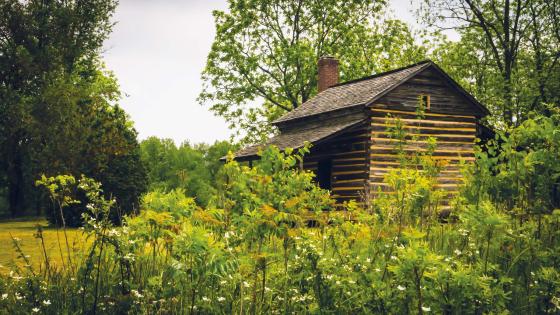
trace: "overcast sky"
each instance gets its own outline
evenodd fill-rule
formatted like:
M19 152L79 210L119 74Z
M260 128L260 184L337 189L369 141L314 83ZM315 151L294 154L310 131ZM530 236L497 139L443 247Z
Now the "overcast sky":
M129 113L142 140L152 135L164 138L171 138L177 143L184 141L213 143L214 141L228 139L231 134L224 120L213 115L207 108L198 104L196 98L202 87L200 76L214 36L214 23L211 10L220 9L227 10L226 0L121 0L115 15L116 26L105 46L104 58L108 68L117 75L122 91L126 94L120 104ZM399 18L415 25L414 18L410 11L410 0L389 0L395 15Z

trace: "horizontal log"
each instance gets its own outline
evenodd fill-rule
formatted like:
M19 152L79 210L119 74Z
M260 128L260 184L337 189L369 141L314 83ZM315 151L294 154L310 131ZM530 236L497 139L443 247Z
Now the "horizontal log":
M438 156L434 155L430 157L435 160L459 160L470 161L474 161L475 159L474 157L470 157L452 156ZM373 159L377 159L382 158L381 159L385 158L394 159L398 159L398 156L391 154L375 153L371 153L370 156Z
M389 114L402 115L412 115L417 116L416 112L412 111L395 110L391 109L373 108L371 108L372 113L373 112ZM474 123L476 120L475 116L465 115L447 114L435 113L427 112L423 114L426 117L443 117L458 118L462 118L471 119ZM384 104L378 103L374 105L382 105Z
M470 145L474 145L474 141L443 141L439 139L436 139L438 145L466 145L466 144ZM396 143L400 140L390 138L386 138L372 137L371 140L374 143ZM411 139L407 140L408 145L409 144L428 144L428 142L424 140L414 140Z
M466 132L475 134L477 129L473 128L454 127L444 126L420 126L408 125L404 125L402 130L419 130L440 131L459 132L468 133ZM387 124L372 122L371 126L376 128L373 130L380 130L378 127L385 128L381 130L386 130L385 129L397 126L394 124Z
M418 118L402 118L398 116L390 117L380 117L372 116L371 119L373 122L380 123L385 123L393 121L397 119L401 120L408 125L417 125L419 124L424 126L428 125L449 126L455 126L463 128L476 127L477 124L474 122L462 122L454 121L434 120L430 120Z
M456 148L443 148L437 147L432 151L435 153L448 153L461 154L474 155L474 149ZM399 149L394 146L388 146L373 144L370 148L371 151L386 152L395 152ZM430 151L426 148L411 146L405 146L402 150L406 152L426 153Z
M366 170L364 169L360 170L346 171L336 172L332 172L332 175L335 176L344 175L355 174L359 174L366 173Z

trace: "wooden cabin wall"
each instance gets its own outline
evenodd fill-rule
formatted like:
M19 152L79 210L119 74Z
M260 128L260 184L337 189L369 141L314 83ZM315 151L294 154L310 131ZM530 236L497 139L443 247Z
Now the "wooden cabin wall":
M382 98L378 100L374 107L407 111L415 111L418 105L418 99L421 94L426 94L430 95L431 108L426 112L456 115L476 116L480 117L484 115L481 110L469 102L463 95L459 93L446 82L433 70L427 69L405 82Z
M434 153L433 158L440 160L444 160L447 164L439 176L437 187L446 190L449 197L457 193L461 180L460 164L464 162L468 163L474 161L474 143L477 132L477 117L479 113L458 94L453 91L431 73L422 73L386 95L371 106L371 134L369 180L370 184L371 198L375 198L379 188L384 193L389 193L387 185L383 183L383 179L388 170L398 166L397 154L394 148L395 142L388 136L386 123L388 115L400 118L406 125L405 130L409 133L408 142L404 150L410 152L427 149L427 138L431 136L437 139L437 148ZM420 94L430 94L430 109L426 109L424 118L419 119L416 110ZM449 198L442 202L447 205ZM413 135L416 140L410 140Z
M341 205L344 201L348 201L354 199L361 204L367 196L366 189L370 183L367 182L369 171L369 162L367 158L367 153L369 145L370 135L369 127L365 125L351 131L341 134L326 142L319 144L312 148L310 153L304 159L303 168L317 173L318 162L322 159L331 158L332 162L331 187L333 197L337 200L337 204Z
M428 144L427 140L430 136L437 139L437 147L432 158L446 161L446 165L438 177L438 188L448 191L450 195L457 193L461 178L460 166L462 162L474 162L474 143L476 131L476 121L474 116L454 115L427 113L423 119L416 119L416 112L409 112L372 108L371 125L370 168L369 180L373 199L378 188L386 192L388 187L383 181L385 174L391 169L399 166L394 140L390 138L386 129L387 114L400 118L406 125L405 129L408 133L408 142L404 150L411 153L421 150L426 150Z

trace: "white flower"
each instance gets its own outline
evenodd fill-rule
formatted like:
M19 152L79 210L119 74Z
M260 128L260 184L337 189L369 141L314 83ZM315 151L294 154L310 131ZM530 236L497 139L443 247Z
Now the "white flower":
M371 262L371 258L368 257L366 260L366 262L370 263Z
M397 287L398 290L403 291L407 288L406 287L399 285Z
M6 292L4 295L3 293L1 297L2 299L3 300L7 299L8 295Z
M431 310L431 308L429 307L423 306L421 307L424 312L430 312Z
M243 285L245 288L249 288L250 286L251 285L247 282L245 281L244 280Z
M35 313L37 313L41 310L38 308L34 308L31 310Z
M223 280L219 282L221 283L219 284L223 285L227 284L227 281Z
M15 296L16 300L21 300L23 297L18 294L20 293L16 293Z
M220 302L222 302L226 300L224 297L219 297L216 299Z
M205 302L209 302L210 300L208 297L204 296L203 295L202 300Z
M136 290L131 290L132 295L136 297L137 298L143 298L143 295Z
M461 255L462 253L459 249L455 249L454 253L457 255Z
M375 268L376 273L377 272L381 272L381 269L379 268Z
M49 306L47 305L51 305L51 304L50 300L45 300L44 299L43 304Z

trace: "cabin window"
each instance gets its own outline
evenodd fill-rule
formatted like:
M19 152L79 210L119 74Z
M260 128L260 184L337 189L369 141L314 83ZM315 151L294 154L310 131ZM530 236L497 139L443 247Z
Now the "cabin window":
M326 159L318 161L317 176L318 183L320 188L330 190L331 188L332 163L332 159Z
M422 104L425 110L430 109L431 104L430 101L430 95L426 94L422 94L420 97Z

